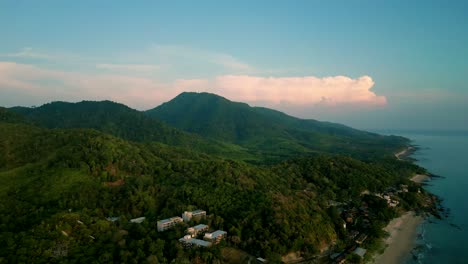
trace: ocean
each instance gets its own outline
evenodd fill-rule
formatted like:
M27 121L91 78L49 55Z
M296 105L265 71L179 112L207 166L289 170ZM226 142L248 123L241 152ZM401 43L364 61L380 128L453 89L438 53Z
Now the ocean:
M449 211L448 217L441 220L433 218L428 219L419 227L416 247L405 262L406 264L425 263L429 264L452 263L468 263L468 132L440 132L436 133L428 131L423 132L413 131L411 132L393 132L392 134L404 136L411 139L413 144L420 147L411 157L417 159L416 163L425 168L431 173L442 177L429 180L426 189L443 199L442 205Z

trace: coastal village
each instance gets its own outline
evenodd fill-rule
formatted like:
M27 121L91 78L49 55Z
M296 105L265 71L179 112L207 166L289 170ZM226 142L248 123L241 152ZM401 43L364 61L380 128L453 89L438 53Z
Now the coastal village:
M355 263L351 256L358 256L362 260L366 255L368 250L365 246L370 230L372 226L374 217L377 212L363 198L358 205L354 200L347 203L342 203L334 201L328 201L328 207L337 209L342 229L346 237L346 245L339 250L335 247L328 250L322 253L320 263ZM185 249L196 248L208 248L219 243L227 238L227 232L223 230L213 230L207 224L198 223L207 218L207 214L205 210L198 209L191 211L185 211L179 216L175 216L163 219L157 221L156 226L158 232L163 232L173 229L183 223L195 223L197 224L187 228L184 236L177 240ZM378 193L372 193L364 190L361 194L361 198L365 197L380 201L384 201L385 206L392 210L396 210L401 200L400 195L410 192L421 193L420 189L413 186L412 191L408 185L402 184L397 187L389 187L384 192ZM139 217L128 220L130 223L139 224L145 221L146 217ZM285 263L317 263L314 261L310 262L309 261L298 257L295 261ZM268 263L266 259L258 257L255 263ZM120 219L117 217L108 217L107 220L113 222Z
M343 230L346 235L348 243L339 250L329 250L328 253L330 263L338 263L340 264L348 262L354 263L357 261L351 256L359 256L358 263L364 258L368 251L363 245L369 236L370 231L375 214L379 213L372 209L367 202L363 201L359 205L348 203L340 203L333 201L329 201L329 206L336 208L342 221ZM397 206L400 204L401 194L405 194L412 191L412 192L420 194L422 189L418 188L410 190L408 185L402 184L397 187L390 187L381 193L372 193L368 191L361 192L361 197L367 195L368 198L377 197L385 202L388 209L397 210ZM431 199L426 197L425 201L428 205L432 203Z

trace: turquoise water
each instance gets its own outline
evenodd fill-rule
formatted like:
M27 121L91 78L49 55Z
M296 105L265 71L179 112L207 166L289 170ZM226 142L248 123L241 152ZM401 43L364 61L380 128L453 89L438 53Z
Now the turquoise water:
M417 240L418 245L406 262L407 264L420 263L436 264L443 263L468 263L468 134L464 133L430 133L426 132L422 133L415 132L407 133L394 133L404 136L413 140L413 144L417 144L420 148L412 157L418 160L416 163L426 168L432 173L444 177L434 179L428 182L426 189L442 198L444 207L450 210L449 216L443 220L429 219L419 228L419 236Z

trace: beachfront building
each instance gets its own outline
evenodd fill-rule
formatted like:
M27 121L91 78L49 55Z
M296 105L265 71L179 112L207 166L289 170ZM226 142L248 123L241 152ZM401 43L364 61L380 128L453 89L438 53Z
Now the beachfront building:
M185 211L182 215L183 220L186 222L188 222L193 219L197 221L201 219L206 217L206 211L202 210L197 210L193 211Z
M365 253L366 255L367 250L363 248L359 247L358 247L352 252L355 254L361 257L362 258L364 258Z
M158 232L161 232L170 229L179 223L183 222L183 219L180 217L172 217L170 218L157 221L157 228Z
M227 232L226 231L218 230L217 231L210 233L205 233L204 237L204 241L205 240L209 241L215 244L219 243L222 240L227 236Z
M210 242L198 239L193 238L189 235L187 235L182 238L179 239L179 242L183 244L183 246L187 248L194 247L209 247L213 244Z
M192 237L195 237L202 233L207 231L208 230L208 226L203 224L199 224L199 225L194 226L187 229L186 232L186 233Z

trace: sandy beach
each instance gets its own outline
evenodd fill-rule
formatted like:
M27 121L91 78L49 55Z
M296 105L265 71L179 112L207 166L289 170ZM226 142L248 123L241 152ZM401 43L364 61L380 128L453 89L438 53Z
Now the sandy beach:
M425 181L430 178L428 175L422 174L418 174L414 176L411 179L411 181L418 183L421 183Z
M395 157L398 159L400 159L400 156L405 154L408 150L408 148L395 154Z
M423 222L423 217L415 215L415 212L408 212L400 217L393 220L383 229L389 233L389 237L384 240L387 246L383 254L379 255L375 257L372 263L377 264L396 264L401 263L404 258L408 256L413 248L414 244L417 234L417 227Z
M413 147L409 147L395 154L395 157L400 160L402 159L399 157L404 156L408 153L406 152L408 152L413 149Z

